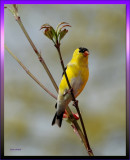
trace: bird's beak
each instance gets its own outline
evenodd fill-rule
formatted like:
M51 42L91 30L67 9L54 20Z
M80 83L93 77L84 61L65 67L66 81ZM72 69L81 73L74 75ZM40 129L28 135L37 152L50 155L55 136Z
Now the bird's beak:
M89 55L89 52L87 51L86 50L83 54L85 57Z

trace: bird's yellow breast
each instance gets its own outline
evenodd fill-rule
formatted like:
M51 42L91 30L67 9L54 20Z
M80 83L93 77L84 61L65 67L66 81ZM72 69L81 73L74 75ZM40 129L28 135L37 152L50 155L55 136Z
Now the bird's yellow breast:
M81 92L85 86L87 81L88 81L89 74L88 63L88 57L89 56L85 57L80 53L79 54L79 49L76 49L71 60L68 64L67 66L66 73L68 77L70 84L73 89L75 97L77 97ZM59 92L58 96L60 100L67 99L67 95L66 97L62 96L68 91L69 88L65 77L64 74L61 80L61 82L59 86Z
M89 73L88 66L81 66L74 64L70 64L72 65L68 65L67 68L66 72L70 83L72 88L73 88L75 96L76 98L79 95L85 86L86 82L88 81ZM61 94L63 95L68 89L68 84L67 84L65 76L63 75L61 82L59 86L60 95Z

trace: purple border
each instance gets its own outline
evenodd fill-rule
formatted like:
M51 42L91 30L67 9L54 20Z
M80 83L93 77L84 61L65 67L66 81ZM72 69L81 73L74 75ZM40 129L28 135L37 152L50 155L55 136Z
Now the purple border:
M129 133L129 129L130 125L129 123L130 119L129 116L130 114L129 109L130 103L129 99L130 83L130 46L130 9L130 0L79 0L81 1L75 0L45 0L47 1L43 0L1 0L0 3L1 13L0 11L1 18L0 20L1 24L1 28L0 33L1 31L0 48L1 52L0 57L0 85L1 93L0 91L1 99L0 98L1 106L1 111L0 109L1 117L1 129L3 132L3 123L4 117L3 119L4 113L4 4L126 4L126 83L127 101L127 142L129 139L129 144L127 144L127 150L130 154L130 149L128 145L130 144ZM1 131L1 142L3 142L3 136L4 136ZM0 144L0 149L2 152L1 148L2 147ZM130 157L129 158L130 160Z
M128 150L129 156L129 160L130 158L130 145L129 147L130 142L129 133L130 135L129 131L130 125L130 116L129 118L130 114L130 108L129 110L130 106L130 1L128 1L126 7L126 88L127 96L126 94L127 98L127 114L126 112L127 118L126 117L127 123L126 125L127 129L127 139L129 142L129 144L127 144L127 148L126 149Z
M0 26L1 24L0 31L1 32L0 35L1 35L0 40L0 99L1 107L0 111L1 117L1 121L0 125L2 132L4 128L4 121L3 123L4 119L4 11L3 4L0 5L0 15L1 13L0 22ZM2 144L4 144L4 140L3 136L4 138L4 133L0 132L0 136L2 137L0 141L1 141L0 148L0 154L1 152L3 148L2 149ZM1 3L1 0L0 2Z
M52 0L3 0L4 2L4 4L15 4L13 3L18 4L127 4L129 0L61 0L63 1L59 0L54 0L56 1Z

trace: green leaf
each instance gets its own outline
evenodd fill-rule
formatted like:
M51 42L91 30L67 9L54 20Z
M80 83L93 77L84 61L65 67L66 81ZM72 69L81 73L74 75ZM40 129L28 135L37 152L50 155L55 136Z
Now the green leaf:
M60 40L65 36L68 31L69 30L65 29L59 32L59 40Z
M66 22L62 22L58 24L56 28L56 32L57 32L60 25L65 24L70 24Z
M54 39L56 42L56 36L57 38L56 33L52 26L48 24L45 24L41 26L40 30L43 29L45 29L44 34L45 35L54 42Z
M63 25L62 27L57 30L57 35L59 36L60 31L65 27L72 27L69 25Z
M49 39L53 40L53 34L50 28L46 28L44 32L44 35L48 37Z

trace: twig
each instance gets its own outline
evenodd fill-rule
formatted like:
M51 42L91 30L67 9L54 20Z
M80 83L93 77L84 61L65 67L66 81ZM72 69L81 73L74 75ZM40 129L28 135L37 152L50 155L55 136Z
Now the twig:
M5 48L9 53L21 66L32 79L38 84L50 95L54 98L57 99L57 97L52 93L39 81L37 79L32 73L28 70L18 58L12 53L6 45L4 45Z
M56 90L57 92L58 90L57 84L56 84L54 79L47 66L44 60L41 55L41 54L37 49L30 37L25 28L20 18L20 16L18 16L18 12L17 14L18 10L15 5L13 5L15 10L15 15L14 15L16 20L21 28L24 34L28 40L31 46L38 57L39 60L43 66L47 73L52 83Z
M68 77L66 73L64 64L61 54L60 47L60 43L57 41L55 45L55 47L56 47L59 54L59 56L61 63L62 68L67 82L69 88L71 92L72 98L73 102L74 100L75 107L79 115L80 120L81 124L84 134L87 146L87 150L89 155L92 156L94 156L91 148L90 147L90 146L87 135L84 124L81 113L80 112L78 104L76 99L75 98L72 87L71 87Z

